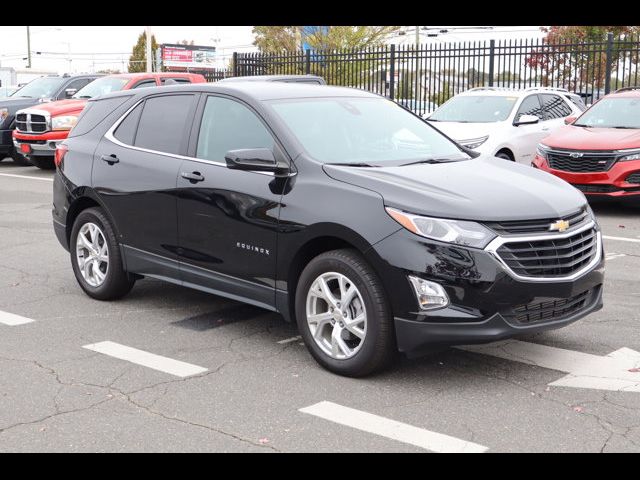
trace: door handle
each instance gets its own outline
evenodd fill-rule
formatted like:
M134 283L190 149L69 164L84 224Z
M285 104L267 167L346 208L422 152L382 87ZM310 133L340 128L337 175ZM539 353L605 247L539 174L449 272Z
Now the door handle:
M186 172L182 172L181 174L182 178L189 180L190 182L195 184L196 183L201 182L205 180L205 177L198 172L194 172L190 173Z
M543 126L542 131L549 131L550 129L550 127L544 127Z
M109 165L113 165L120 162L119 161L118 157L114 154L110 154L112 155L103 155L101 156L101 160L109 164Z

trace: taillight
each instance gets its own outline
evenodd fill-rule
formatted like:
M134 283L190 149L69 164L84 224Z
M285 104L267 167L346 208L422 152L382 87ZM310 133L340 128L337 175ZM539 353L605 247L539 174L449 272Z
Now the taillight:
M68 147L65 145L61 144L56 147L54 159L54 164L55 162L56 167L60 167L60 166L63 161L65 155L68 151Z

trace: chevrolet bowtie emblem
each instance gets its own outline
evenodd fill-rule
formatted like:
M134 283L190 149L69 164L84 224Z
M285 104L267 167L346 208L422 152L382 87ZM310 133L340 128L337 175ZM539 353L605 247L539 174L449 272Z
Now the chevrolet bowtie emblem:
M552 231L564 232L565 231L569 228L570 224L568 221L564 220L558 220L550 225L549 230Z

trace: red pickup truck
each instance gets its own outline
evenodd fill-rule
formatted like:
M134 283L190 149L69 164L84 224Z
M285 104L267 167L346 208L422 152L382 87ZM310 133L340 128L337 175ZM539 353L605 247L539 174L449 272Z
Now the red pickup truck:
M42 169L53 169L56 146L68 136L70 130L74 126L88 99L101 95L117 91L138 88L152 87L178 83L206 83L205 77L199 74L167 72L141 73L119 74L102 77L88 84L73 95L71 99L42 104L36 107L19 110L16 114L16 127L12 135L16 151L22 154L34 165Z

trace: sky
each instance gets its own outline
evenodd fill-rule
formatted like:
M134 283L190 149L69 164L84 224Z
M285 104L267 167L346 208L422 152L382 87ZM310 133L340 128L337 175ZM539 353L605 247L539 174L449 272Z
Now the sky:
M131 49L145 26L31 26L32 70L54 73L81 73L107 69L126 70ZM151 26L151 30L158 43L175 43L182 40L194 41L196 45L216 46L220 60L219 67L227 62L234 51L243 52L254 51L252 26ZM446 27L427 27L431 30L422 30L421 42L428 43L471 41L495 38L538 38L544 35L538 26L505 27L501 26L477 28L444 26ZM24 70L26 66L27 46L26 26L0 26L3 40L0 44L0 67L12 67L17 70ZM415 27L405 27L407 34L393 39L393 43L415 43ZM427 37L425 33L433 33L448 28L448 33L439 35L435 38Z

